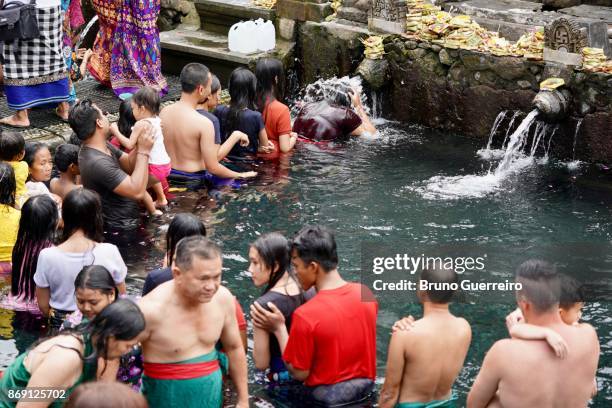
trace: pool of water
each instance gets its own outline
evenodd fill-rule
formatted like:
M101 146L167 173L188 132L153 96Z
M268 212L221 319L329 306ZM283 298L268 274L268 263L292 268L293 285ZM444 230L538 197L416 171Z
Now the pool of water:
M359 139L335 146L300 145L292 157L274 165L258 166L261 176L239 190L221 191L211 197L204 193L178 193L169 213L159 221L149 222L139 238L125 237L121 250L129 267L128 284L130 292L138 294L147 272L160 264L165 243L163 237L172 214L185 211L199 215L205 222L212 238L224 247L224 282L238 298L245 310L259 294L246 272L248 244L264 232L279 231L291 236L305 224L320 223L336 230L340 259L340 271L347 280L361 280L361 246L374 242L418 254L448 246L487 254L487 272L499 278L511 278L513 270L524 260L537 255L556 262L562 270L599 282L610 282L612 275L612 219L610 215L612 200L610 177L586 165L570 171L565 164L550 160L546 165L528 165L505 178L493 193L467 197L442 197L426 193L433 177L483 175L492 164L477 157L476 152L482 145L469 139L414 126L401 126L386 121L382 138L377 140ZM507 336L503 318L514 308L511 299L499 299L483 296L452 306L454 312L467 318L473 328L473 339L467 359L456 385L463 401L478 371L485 352L496 340ZM599 393L591 406L602 407L612 404L612 333L611 304L604 298L588 303L583 318L598 329L602 353L598 373ZM21 314L0 310L0 366L5 366L43 332L38 322ZM420 307L401 295L379 296L380 309L378 321L378 375L382 383L391 324L405 314L420 315ZM257 406L282 405L254 381L253 361L249 361L252 394Z

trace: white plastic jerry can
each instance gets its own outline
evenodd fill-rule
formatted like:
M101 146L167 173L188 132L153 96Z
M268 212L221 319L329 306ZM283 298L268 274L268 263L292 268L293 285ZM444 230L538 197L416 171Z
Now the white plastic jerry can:
M228 32L228 47L230 51L247 54L253 53L258 51L258 31L257 26L254 21L248 21L244 22L240 22L233 25Z
M269 20L264 22L260 23L259 28L259 34L258 49L261 51L269 51L275 49L276 45L276 37L274 23Z
M241 37L240 32L242 27L240 22L231 26L231 27L228 33L228 47L230 51L235 52L243 52L242 50Z

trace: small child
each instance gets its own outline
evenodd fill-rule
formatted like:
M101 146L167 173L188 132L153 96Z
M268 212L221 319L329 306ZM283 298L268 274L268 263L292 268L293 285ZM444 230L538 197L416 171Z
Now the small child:
M28 195L26 187L26 182L29 173L28 164L23 160L25 155L25 141L21 133L15 132L5 132L0 135L0 160L4 161L11 165L15 173L16 189L16 208L19 209L27 199Z
M132 128L135 124L136 120L133 115L131 104L131 100L129 98L122 101L119 108L119 117L116 123L111 124L111 136L110 143L119 149L122 149L122 145L116 135L119 135L129 140L131 136Z
M78 165L78 159L79 147L71 144L63 144L58 146L55 153L55 165L60 173L59 177L53 178L50 183L50 189L52 193L57 195L63 200L66 194L76 188L80 187L77 179L80 174L80 171Z
M156 201L154 202L149 194L145 193L144 203L149 214L158 216L163 213L158 209L164 207L168 204L164 191L168 189L167 178L171 170L171 163L170 158L165 149L161 124L161 120L158 115L160 111L161 100L158 92L151 87L147 86L138 90L132 97L130 101L133 115L137 121L142 120L148 121L153 127L155 136L155 141L152 149L150 153L149 164L149 182L148 187L154 191L156 196ZM111 131L125 149L132 149L136 146L137 138L132 135L128 138L119 132L117 126L113 126Z
M562 274L561 277L561 292L559 306L559 311L561 319L568 325L580 325L579 321L582 316L582 309L585 305L584 300L585 299L584 288L578 281L567 275Z

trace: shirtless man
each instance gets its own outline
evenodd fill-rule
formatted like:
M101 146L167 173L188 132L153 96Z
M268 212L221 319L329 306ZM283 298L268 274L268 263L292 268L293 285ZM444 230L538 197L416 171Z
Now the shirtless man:
M180 101L164 108L160 113L163 129L165 147L171 159L172 169L169 179L196 188L201 186L208 177L206 173L222 178L245 178L254 177L257 173L252 171L239 173L231 170L220 164L217 157L217 149L213 124L210 120L196 111L197 106L206 101L211 91L212 76L207 67L198 63L190 63L185 66L181 72L180 78L182 91ZM235 139L234 143L248 144L248 137L245 142L240 131L229 136Z
M449 303L453 295L453 290L429 290L416 292L423 306L424 314L422 318L411 323L407 329L398 329L392 335L389 347L385 382L380 394L379 407L384 408L398 407L403 408L416 407L425 408L430 406L443 407L455 407L456 396L452 391L452 386L464 363L471 340L471 327L465 319L454 316L449 310ZM457 275L453 269L432 269L422 271L420 279L433 283L448 283L457 282Z
M484 407L498 407L509 408L520 407L563 408L586 407L591 396L599 357L599 342L595 330L588 324L573 326L565 324L561 319L559 312L559 294L560 278L551 264L541 261L532 260L524 263L517 269L516 280L522 284L522 289L517 292L517 302L526 323L555 330L565 341L569 351L565 358L558 358L545 340L504 339L497 341L487 353L480 371L468 396L467 406L475 408Z
M218 408L222 405L223 391L222 369L227 368L225 357L216 350L215 345L220 339L229 360L229 373L235 385L238 397L237 408L248 408L247 368L245 353L236 319L234 298L225 287L220 286L222 267L221 251L215 244L201 236L185 237L178 243L172 269L174 279L159 286L139 302L146 321L146 328L141 340L144 359L143 392L151 408L171 407L190 408Z

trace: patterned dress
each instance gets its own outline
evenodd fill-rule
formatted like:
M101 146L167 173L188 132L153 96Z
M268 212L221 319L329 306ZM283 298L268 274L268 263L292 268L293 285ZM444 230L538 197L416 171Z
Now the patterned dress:
M161 72L161 50L157 20L160 9L160 0L93 0L94 7L100 18L100 31L94 45L94 56L90 63L90 72L102 83L111 86L117 96L125 93L134 93L143 86L150 86L159 91L163 96L167 91L167 83Z

